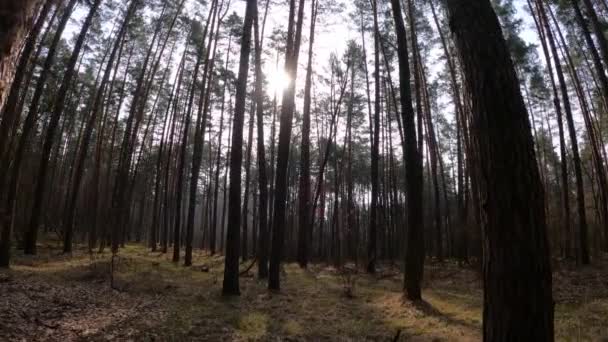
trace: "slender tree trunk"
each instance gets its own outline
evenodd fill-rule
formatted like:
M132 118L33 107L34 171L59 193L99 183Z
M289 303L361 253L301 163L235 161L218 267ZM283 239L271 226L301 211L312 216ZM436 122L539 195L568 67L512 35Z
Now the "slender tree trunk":
M376 267L377 257L378 213L378 199L379 177L378 173L379 163L379 147L380 125L380 50L379 34L377 1L374 0L372 2L374 21L374 47L375 57L374 61L375 67L375 71L374 75L375 79L375 98L374 105L373 128L372 127L373 136L371 152L371 198L368 245L368 256L367 273L375 273Z
M301 157L300 162L300 172L298 199L299 206L298 261L299 265L303 268L307 267L309 256L309 232L312 228L311 210L310 165L310 130L311 122L310 117L312 97L312 74L313 52L315 29L316 19L318 4L316 0L311 0L311 20L309 38L308 60L304 93L304 104L302 130L302 136L300 152Z
M244 196L242 210L242 229L241 252L242 261L248 260L248 233L249 211L249 201L251 177L251 159L253 139L253 131L256 113L255 98L255 93L251 106L250 119L248 125L248 140L246 149L245 170L245 183Z
M226 153L226 163L224 168L223 187L223 200L221 220L220 243L220 250L223 251L225 250L225 234L227 206L228 192L227 179L228 181L228 173L230 166L230 162L231 140L229 143L228 150ZM232 95L229 101L229 106L233 112L229 121L230 123L228 137L232 137L232 130L234 126L234 112L232 106ZM216 231L212 230L212 235L210 243L210 252L212 256L215 252L215 232Z
M293 115L294 111L295 81L297 77L298 62L302 31L303 17L305 0L299 0L298 19L296 25L295 18L295 0L291 0L290 4L288 28L285 69L289 76L291 81L283 93L279 133L275 187L271 255L269 273L269 290L280 290L280 264L283 258L283 252L285 229L286 206L288 181L288 168Z
M562 199L564 219L563 236L563 250L566 257L570 256L570 230L571 225L570 218L569 183L567 157L565 142L565 138L563 122L563 116L561 104L558 88L554 76L552 62L546 42L547 40L551 46L551 53L557 52L553 38L552 32L548 30L548 26L544 9L541 2L535 0L536 4L536 9L535 24L538 31L548 69L553 91L553 100L557 116L559 134L561 167ZM558 58L555 66L557 71L561 72L561 65ZM530 1L528 1L528 5L533 14L535 12Z
M596 76L599 81L604 102L608 107L608 77L602 64L600 55L599 54L594 41L591 35L590 31L579 4L579 0L571 0L572 6L573 7L576 19L580 27L587 45L588 49L591 54L593 64L596 72ZM605 62L608 62L607 58ZM604 38L601 37L597 39Z
M243 133L248 76L252 34L252 26L257 10L257 0L247 0L247 3L243 27L243 33L241 41L240 63L236 89L234 119L234 125L232 135L232 143L230 161L230 183L228 217L228 227L226 241L226 250L225 265L222 294L226 296L235 295L240 295L239 282L239 255L240 239L239 232L241 216L241 176Z
M254 21L255 41L255 52L256 56L255 65L256 80L255 89L255 94L257 103L256 107L257 129L257 150L258 172L259 198L259 207L258 211L259 219L258 250L258 278L263 279L268 277L268 247L269 242L268 215L268 182L266 174L267 168L265 149L263 113L264 109L263 92L262 53L262 45L263 35L260 35L259 30L258 15L257 10ZM267 13L270 0L266 1L266 12Z
M391 0L393 17L395 22L398 45L399 72L400 78L400 98L405 140L404 152L407 192L408 226L407 247L405 261L404 287L408 298L412 300L421 300L421 283L423 275L425 251L424 244L423 209L422 201L423 171L421 153L418 149L414 116L411 99L410 78L410 72L408 60L407 37L399 0Z
M225 107L225 97L228 84L228 80L224 79L223 83L221 103L220 114L219 134L215 170L213 185L214 183L213 195L213 205L210 237L211 236L215 237L217 229L217 214L219 206L218 207L219 184L219 178L221 167L222 144L223 138ZM232 36L230 36L224 65L228 66L230 62L230 51L232 40Z
M578 219L579 221L579 253L580 259L583 264L589 264L590 260L587 237L588 231L586 216L585 203L581 163L578 144L578 140L574 124L573 115L566 83L558 52L550 24L542 1L537 0L538 7L540 16L545 28L545 33L551 49L561 92L569 135L572 147L572 151L575 175L575 182L577 193Z
M185 266L192 266L192 243L194 232L194 224L196 204L196 197L198 186L198 180L202 161L204 132L207 125L207 117L208 111L207 107L209 102L210 90L214 64L210 59L210 53L212 44L214 40L214 30L218 9L217 1L212 2L211 28L205 55L205 67L203 72L202 87L200 95L195 130L194 147L192 161L189 194L189 201L186 225L186 243ZM196 78L203 54L203 50L201 48L199 55L193 80L196 82ZM194 86L190 96L189 110L190 112L194 94ZM220 22L218 20L215 37L219 31ZM217 48L217 40L213 52L214 58ZM203 34L203 42L207 33L206 28ZM185 144L181 149L185 149Z

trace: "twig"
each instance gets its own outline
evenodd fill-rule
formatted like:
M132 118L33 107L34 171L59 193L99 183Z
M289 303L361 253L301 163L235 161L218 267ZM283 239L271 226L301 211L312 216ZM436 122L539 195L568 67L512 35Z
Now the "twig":
M239 276L242 276L248 273L251 269L255 265L257 261L257 257L256 257L247 268L243 271L239 273Z

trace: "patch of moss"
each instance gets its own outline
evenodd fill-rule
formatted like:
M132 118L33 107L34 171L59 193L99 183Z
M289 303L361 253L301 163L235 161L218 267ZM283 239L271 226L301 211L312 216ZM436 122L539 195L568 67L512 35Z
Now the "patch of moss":
M289 319L283 324L282 328L283 332L288 336L293 337L297 337L303 335L304 331L304 330L302 326L298 321L290 319Z
M253 339L257 340L263 337L267 334L268 330L268 325L269 317L265 314L258 312L252 312L246 314L239 319L237 327L239 335L245 339Z

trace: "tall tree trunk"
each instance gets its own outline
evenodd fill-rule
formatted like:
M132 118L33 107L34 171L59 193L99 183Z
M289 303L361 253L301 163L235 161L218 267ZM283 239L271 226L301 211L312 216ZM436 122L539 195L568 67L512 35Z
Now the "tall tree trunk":
M421 300L421 283L423 275L425 251L424 242L422 192L423 188L423 170L421 153L418 149L414 116L411 98L410 79L410 72L408 60L407 37L399 0L391 0L393 17L395 22L398 45L399 72L400 78L400 98L405 140L404 153L406 173L408 221L407 246L405 261L404 287L408 298L412 300Z
M461 97L460 87L456 75L456 68L451 54L442 28L439 22L433 1L430 1L431 8L434 22L439 33L440 38L445 57L446 57L455 108L455 112L457 136L457 186L458 190L457 197L458 219L459 223L458 244L458 254L461 261L468 262L468 247L467 206L465 205L467 196L467 190L465 186L465 161L464 150L468 150L467 134L465 133L466 123Z
M285 65L285 69L291 81L283 93L279 133L276 171L273 220L272 239L269 275L269 290L280 290L280 266L283 256L284 237L288 180L288 168L292 126L292 122L295 104L294 98L297 75L299 53L301 40L304 8L305 0L299 0L298 19L296 25L295 18L295 0L291 0L290 4Z
M551 26L542 1L537 0L537 3L540 16L545 28L545 34L549 43L553 57L562 97L570 141L572 146L572 151L575 175L575 182L577 193L577 199L579 227L579 251L580 261L584 264L589 264L590 260L587 237L588 231L586 216L582 171L578 143L568 91L562 67Z
M197 116L195 127L194 148L193 152L189 193L189 200L186 225L186 243L185 266L192 266L192 243L194 232L194 224L196 204L196 197L198 186L198 180L202 161L204 132L207 125L207 119L210 90L214 64L210 57L212 42L216 40L220 25L220 21L217 22L217 28L215 28L218 9L218 3L214 0L212 7L211 27L207 46L205 50L205 67L203 72L202 87L200 94ZM203 54L203 50L201 47L193 80L196 82L196 78ZM194 97L194 86L190 96L189 111ZM203 42L206 37L207 33L206 28L203 34ZM214 58L217 48L217 40L213 52Z
M422 101L424 104L423 120L426 124L426 128L429 153L431 175L433 186L433 192L434 208L433 212L436 238L436 255L439 261L443 261L443 240L442 236L443 232L440 192L439 179L439 166L441 158L431 112L431 107L426 76L421 60L417 45L414 46L414 53L418 55L419 63L420 82L422 97Z
M608 106L608 77L602 64L600 55L599 54L594 41L591 35L590 31L579 4L579 0L571 0L572 6L574 10L576 19L580 27L587 45L588 49L591 54L593 64L595 68L596 74L600 84L601 90L605 105ZM598 37L599 40L604 37ZM608 64L608 59L605 60Z
M412 53L412 72L414 76L414 97L416 105L417 143L418 150L421 155L424 155L424 142L423 135L424 131L423 124L424 120L423 115L422 88L419 69L420 69L420 61L416 50L418 45L417 36L417 25L415 7L412 0L407 0L407 16L409 20L410 30L409 29Z
M172 208L172 204L170 200L172 188L170 168L172 164L174 142L177 123L177 117L179 110L179 104L181 96L182 82L183 84L187 46L185 47L181 62L180 71L178 72L176 93L172 108L172 121L169 136L169 141L166 165L164 173L164 183L165 187L163 200L164 204L163 225L161 235L161 253L167 253L169 228L171 217L173 213Z
M310 131L311 121L310 117L312 97L312 76L313 50L316 20L318 4L317 0L311 0L311 20L309 36L309 41L308 60L304 93L304 102L301 145L300 152L301 157L300 162L300 173L298 199L299 206L298 241L298 263L302 268L306 268L308 263L310 245L309 230L312 230L311 207L311 190L310 186L311 182L310 171Z
M43 0L25 0L21 1L4 1L0 5L0 110L3 107L8 91L15 70L13 66L19 55L23 41L25 40L28 34L37 6ZM8 209L0 207L0 253L0 267L4 268L9 267L10 257L13 204L9 203ZM4 186L4 179L0 179L0 187ZM5 147L0 144L0 151Z
M374 24L374 51L375 55L374 59L375 71L374 75L375 81L375 95L374 108L373 125L372 129L373 137L371 144L371 198L368 245L368 256L367 273L375 273L377 260L378 210L379 174L378 176L379 160L380 115L380 103L381 99L380 88L380 34L378 24L378 17L377 0L372 1Z
M217 214L219 206L218 200L219 190L219 178L221 167L222 146L224 123L226 92L228 85L228 79L224 78L223 82L220 115L219 133L216 159L213 186L213 205L211 223L211 230L210 235L215 239L217 228ZM226 59L224 65L228 66L230 62L230 50L232 41L232 37L230 35L226 55Z
M570 220L569 181L567 159L561 102L559 98L559 93L554 76L552 62L546 40L552 41L552 36L551 32L547 32L545 22L545 16L541 14L539 2L535 1L537 6L533 8L531 1L528 0L528 7L533 14L537 12L537 15L533 15L535 23L539 36L552 87L553 95L553 101L557 117L559 134L560 148L560 162L562 190L563 220L563 238L562 247L564 256L570 256L570 250L569 246L570 242L569 234L571 225ZM561 68L559 61L555 68Z
M604 244L604 248L608 250L608 226L605 221L608 216L608 206L607 202L608 188L604 167L603 159L600 153L599 143L595 133L595 129L593 125L586 100L582 88L579 76L563 35L556 19L552 11L549 11L555 26L562 45L562 52L565 56L570 71L570 75L576 90L581 106L581 110L589 138L589 144L591 148L592 160L594 166L596 170L596 174L600 191L600 219L606 233ZM605 75L600 67L599 72Z
M160 202L162 190L161 191L162 175L162 165L163 155L166 147L168 135L167 128L171 112L171 105L176 95L176 91L184 61L184 54L179 64L176 75L167 105L158 152L155 169L154 201L153 202L153 213L150 236L149 245L152 251L156 251L157 246L159 226L161 218L162 206Z
M227 236L226 239L226 250L225 265L222 294L227 296L234 295L240 295L239 282L239 256L240 238L239 234L241 215L241 177L243 133L249 65L252 35L252 26L257 10L257 0L247 0L247 3L243 27L243 32L241 40L241 47L238 78L236 85L235 107L234 114L234 125L232 135L232 143L230 161L230 181Z
M24 47L20 55L17 66L14 70L14 78L11 83L10 90L7 94L6 101L2 107L2 88L3 84L7 87L10 80L0 80L0 108L2 108L0 119L0 161L4 164L0 168L5 169L9 163L4 159L7 145L11 137L9 133L17 121L20 113L17 106L22 90L27 91L26 87L22 87L27 74L26 70L28 67L36 46L37 39L51 10L54 6L54 1L45 1L44 5L41 10L28 36ZM7 19L2 18L2 22L6 22ZM24 32L23 37L24 38L28 32ZM4 172L0 172L0 175L4 175ZM17 9L8 9L12 11ZM12 14L12 12L5 12Z
M248 140L246 149L245 170L245 186L243 198L242 214L242 220L241 218L242 225L241 256L243 261L248 260L248 234L249 212L249 201L251 177L251 159L253 139L253 131L256 113L256 104L255 95L254 93L251 106L250 119L248 125Z
M263 113L264 109L263 85L262 60L262 47L263 35L259 31L258 14L256 13L254 21L256 65L255 66L256 79L255 90L255 95L257 103L256 107L257 129L257 150L258 172L259 198L259 207L258 211L259 219L258 250L257 254L258 258L258 278L263 279L268 278L268 246L269 242L268 209L268 191L267 166L265 149ZM270 0L266 1L266 12L267 13Z
M599 20L597 13L594 8L593 4L591 0L582 0L589 18L598 42L602 57L604 62L605 68L608 68L608 40L604 33L604 29L601 22Z
M472 121L471 132L479 157L479 189L484 202L482 215L484 250L483 274L484 282L484 318L483 331L484 341L553 341L553 309L551 268L546 230L543 189L537 166L530 124L513 65L496 16L489 1L467 2L448 0L447 4L450 22L466 78L466 83L472 102Z

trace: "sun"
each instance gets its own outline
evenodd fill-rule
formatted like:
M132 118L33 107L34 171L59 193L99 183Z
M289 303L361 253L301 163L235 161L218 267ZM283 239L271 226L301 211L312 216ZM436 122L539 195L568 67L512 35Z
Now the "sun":
M267 74L268 84L267 92L269 96L276 96L280 97L285 89L290 85L291 79L284 69L280 68L281 69L273 69Z

